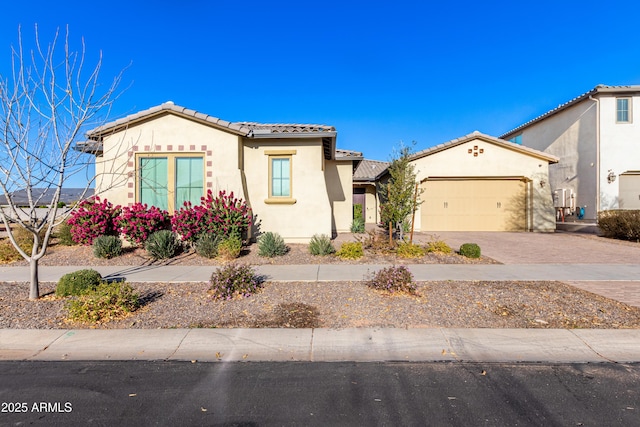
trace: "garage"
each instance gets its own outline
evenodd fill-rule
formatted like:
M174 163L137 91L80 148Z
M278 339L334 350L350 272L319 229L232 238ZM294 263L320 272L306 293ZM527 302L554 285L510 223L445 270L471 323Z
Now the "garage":
M526 183L523 178L506 178L480 179L472 178L433 178L425 180L422 184L421 224L424 231L525 231L527 227L527 210Z
M451 231L536 231L547 232L555 230L555 211L549 184L549 165L558 162L557 157L511 142L477 132L473 133L416 153L410 158L421 190L420 197L421 203L415 215L414 230L426 232Z
M619 204L621 209L640 209L640 171L627 171L619 175L620 180L619 183Z

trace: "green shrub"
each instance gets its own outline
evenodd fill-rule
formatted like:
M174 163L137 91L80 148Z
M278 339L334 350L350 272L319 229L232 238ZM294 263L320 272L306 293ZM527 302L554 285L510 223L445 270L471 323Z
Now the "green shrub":
M326 234L319 235L315 234L311 239L309 243L309 250L312 255L319 255L323 256L331 254L336 252L331 242L330 238Z
M426 252L424 248L416 244L411 243L407 242L401 242L396 249L397 256L404 258L419 258L425 256Z
M160 259L166 259L174 257L179 252L181 245L173 232L168 230L160 230L151 234L145 244L145 248L151 257L157 260Z
M481 254L481 250L479 246L477 244L473 243L466 243L460 246L459 254L469 258L480 258Z
M389 266L391 267L384 268L373 275L372 279L367 282L368 286L375 289L392 293L397 292L403 292L411 294L416 294L416 287L414 282L412 273L404 266Z
M614 238L623 240L640 241L640 210L610 210L598 212L598 225L600 229L605 237Z
M340 250L335 254L339 257L345 259L359 259L364 255L362 243L360 242L346 242L341 245Z
M110 259L122 255L122 243L120 239L116 236L106 235L108 236L100 236L94 239L92 244L93 248L93 253L95 257L100 258Z
M58 226L56 235L57 235L60 244L66 246L73 246L77 244L73 239L71 232L71 226L66 220Z
M215 234L205 234L200 236L196 242L195 247L196 253L201 256L208 258L214 258L218 256L218 247L222 240L222 236Z
M427 252L437 252L447 254L451 254L453 251L451 247L448 244L441 240L437 240L428 243L426 248Z
M267 232L258 238L258 255L264 257L270 257L281 256L287 253L289 249L286 245L282 237L277 233L271 232Z
M363 218L361 217L356 217L358 218L354 218L351 225L350 230L353 233L364 233L365 231L365 223Z
M353 207L353 219L360 218L364 217L363 216L363 208L362 204L354 204Z
M235 297L247 297L255 293L260 289L262 282L261 278L257 276L251 266L232 263L224 266L214 271L211 277L209 292L214 299L225 300L230 300Z
M232 235L222 240L218 246L218 255L225 260L229 260L238 258L241 252L242 248L242 241L240 237L236 234L232 234Z
M102 282L102 277L100 273L92 269L84 269L66 274L59 279L55 292L57 296L61 296L62 297L72 295L78 296L84 294L97 288Z
M135 292L131 286L125 283L109 283L103 282L94 289L67 302L65 305L68 311L68 320L75 321L93 323L102 323L125 317L130 313L135 311L140 306L139 295Z

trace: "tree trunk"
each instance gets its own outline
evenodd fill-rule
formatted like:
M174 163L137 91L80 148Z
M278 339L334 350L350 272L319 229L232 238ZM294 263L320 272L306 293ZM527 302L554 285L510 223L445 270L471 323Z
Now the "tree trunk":
M29 299L31 300L35 300L39 299L39 291L38 268L38 259L34 259L33 256L30 261L30 275L31 279Z

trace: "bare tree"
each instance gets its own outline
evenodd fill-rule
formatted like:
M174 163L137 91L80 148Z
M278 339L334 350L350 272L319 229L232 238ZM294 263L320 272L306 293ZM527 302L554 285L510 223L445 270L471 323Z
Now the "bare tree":
M54 227L65 219L68 213L59 212L60 192L74 175L85 173L93 157L77 149L76 145L88 128L104 123L114 102L120 96L119 87L124 69L109 83L103 86L99 79L102 66L102 52L98 56L95 66L86 67L85 44L82 38L80 51L72 51L69 41L69 28L62 35L58 29L49 44L42 44L36 25L35 30L35 42L30 49L25 46L20 28L18 30L18 44L11 49L11 75L0 77L0 188L6 199L6 205L0 208L0 216L13 246L30 265L30 299L39 299L38 261L45 255ZM12 224L28 231L33 237L33 247L29 254L16 243ZM25 206L17 204L12 194L17 190L25 190L28 202ZM42 204L45 193L52 198L46 202L46 209L35 209ZM94 178L88 176L83 199Z

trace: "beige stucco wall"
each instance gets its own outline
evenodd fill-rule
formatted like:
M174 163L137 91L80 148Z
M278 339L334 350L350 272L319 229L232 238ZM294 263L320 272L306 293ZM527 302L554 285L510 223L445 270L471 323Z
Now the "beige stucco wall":
M549 180L552 191L564 189L571 190L574 195L574 203L578 206L585 207L585 218L595 219L597 212L596 200L597 188L597 152L596 148L597 132L596 122L597 112L597 107L594 101L586 100L527 128L522 133L522 139L523 145L557 156L559 160L558 164L551 165L549 171Z
M200 154L204 156L206 188L216 193L221 190L232 191L250 204L258 222L258 231L272 231L280 233L287 242L306 242L315 234L332 235L332 231L343 231L349 228L351 219L352 193L352 162L324 161L322 139L257 139L245 138L223 130L171 114L167 114L138 124L104 138L104 154L96 159L96 194L116 204L125 205L135 203L138 197L135 177L136 155L144 153L185 153ZM295 152L292 156L292 197L296 203L288 204L269 203L269 153L275 151Z
M347 160L345 161L325 161L325 175L326 189L332 208L332 232L347 232L350 230L353 206L353 187L352 183L353 171L353 161Z
M233 191L235 195L247 199L243 189L242 176L240 168L241 162L240 137L224 131L173 115L168 114L136 125L105 138L103 143L104 154L96 159L96 193L115 204L126 205L134 203L138 200L137 187L135 180L136 154L148 153L159 154L166 153L171 154L182 153L201 154L204 159L206 190L212 190L216 195L220 190Z
M528 215L529 227L534 231L555 231L555 213L549 183L549 166L548 161L480 139L473 139L466 142L412 161L416 171L418 181L421 182L430 177L524 177L531 181L529 188L531 199ZM420 207L415 216L415 229L420 232ZM478 156L473 157L474 150L478 152ZM484 153L479 153L480 148ZM544 186L539 185L544 181Z
M307 242L315 234L332 235L332 216L331 205L327 191L323 166L323 157L322 142L319 137L317 140L288 139L276 140L257 140L245 139L243 153L247 193L253 210L257 217L260 232L279 232L287 242ZM268 204L269 151L290 151L296 150L292 157L292 197L296 201L292 204Z

